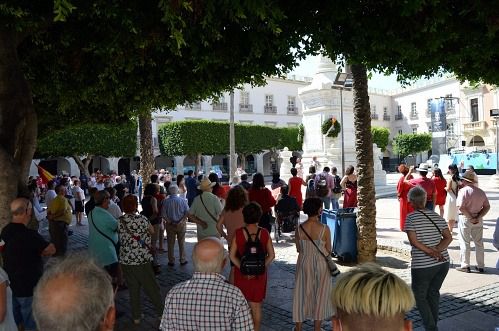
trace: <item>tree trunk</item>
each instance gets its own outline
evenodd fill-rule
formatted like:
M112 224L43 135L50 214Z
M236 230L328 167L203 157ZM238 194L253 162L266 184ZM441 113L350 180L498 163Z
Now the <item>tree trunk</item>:
M87 155L84 161L77 155L73 155L72 157L79 168L80 174L81 177L81 174L84 174L88 177L86 178L90 178L90 173L88 169L89 164L92 162L93 156L94 155Z
M358 178L358 213L357 217L358 231L358 239L357 243L358 251L358 262L363 263L375 260L377 247L376 236L376 213L375 198L374 175L373 150L371 128L370 106L368 92L368 85L366 69L363 65L352 65L354 97L354 118L356 154Z
M28 196L26 184L30 166L36 146L37 128L37 117L34 110L30 88L21 68L17 53L18 40L15 32L4 29L0 32L0 163L1 167L0 176L0 230L11 220L9 203L18 195Z
M146 184L150 182L150 177L154 172L155 168L154 163L154 159L152 141L152 123L151 125L152 117L150 111L143 111L139 116L139 123L140 145L140 170L139 172L142 178L143 183ZM145 185L142 186L145 188Z
M196 176L200 174L200 172L202 169L202 163L201 161L202 157L202 153L197 153L195 156L195 172Z

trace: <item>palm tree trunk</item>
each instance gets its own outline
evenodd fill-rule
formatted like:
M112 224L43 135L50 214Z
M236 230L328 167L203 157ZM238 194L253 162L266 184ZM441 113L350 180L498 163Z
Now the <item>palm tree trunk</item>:
M145 184L150 183L150 177L154 172L155 168L154 163L154 158L152 140L152 123L151 125L152 118L149 109L141 112L139 116L139 124L140 146L140 168L139 172L142 178L143 184L144 182L143 188L145 188Z
M351 66L353 77L354 101L354 118L356 155L358 176L358 213L357 217L358 233L358 239L357 243L358 251L358 262L363 263L375 260L377 247L376 236L376 211L375 198L374 175L373 150L371 128L370 106L368 92L368 85L366 68L362 65L355 64Z
M18 41L16 32L3 29L0 33L0 164L2 168L0 172L0 229L8 223L11 219L9 204L15 197L28 195L26 182L36 146L37 130L37 117L33 105L32 97L29 85L22 71L17 52Z

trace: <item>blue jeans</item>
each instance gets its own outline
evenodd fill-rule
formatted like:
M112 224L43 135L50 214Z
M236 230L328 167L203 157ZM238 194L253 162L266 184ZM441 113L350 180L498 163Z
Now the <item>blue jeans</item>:
M333 197L331 197L332 209L334 210L338 210L339 208L339 199L337 199Z
M31 330L36 330L36 324L33 317L32 310L32 305L33 297L14 297L13 295L12 299L13 305L13 309L14 317L16 324L23 324L26 331Z
M324 207L324 209L329 210L331 207L331 197L326 196L325 197L321 197L319 198L323 201Z
M419 311L426 331L438 331L437 323L439 311L440 289L449 269L449 261L432 267L411 269L412 281L412 288L415 298L417 307Z

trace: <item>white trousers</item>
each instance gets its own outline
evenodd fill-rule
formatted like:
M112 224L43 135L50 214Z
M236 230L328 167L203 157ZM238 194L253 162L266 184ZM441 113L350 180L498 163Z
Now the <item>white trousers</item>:
M461 267L469 267L470 265L471 241L473 241L475 246L476 260L478 268L484 268L484 255L483 232L483 219L480 219L477 224L473 224L463 215L459 215L458 229L459 231L460 257Z

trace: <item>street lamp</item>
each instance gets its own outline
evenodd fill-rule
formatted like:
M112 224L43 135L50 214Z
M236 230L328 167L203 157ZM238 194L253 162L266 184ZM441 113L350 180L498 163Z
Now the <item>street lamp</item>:
M344 137L344 129L343 106L343 90L347 90L347 91L351 90L353 84L352 76L350 72L343 73L339 71L331 88L340 91L340 122L341 128L340 132L341 136L341 160L342 176L346 175L345 174L345 158Z
M499 109L490 109L490 116L495 119L495 123L496 133L495 131L496 137L496 176L499 176Z

